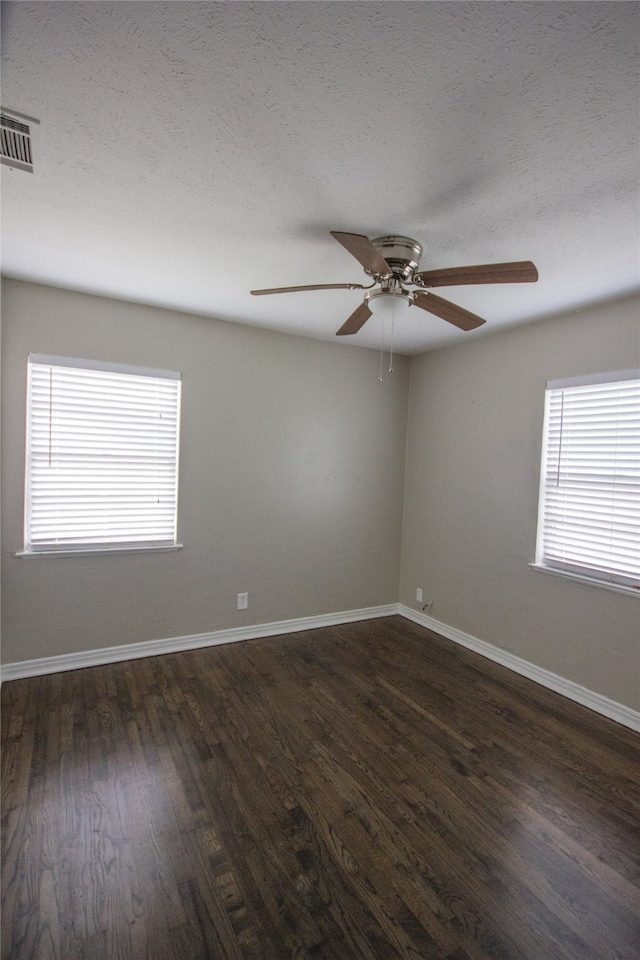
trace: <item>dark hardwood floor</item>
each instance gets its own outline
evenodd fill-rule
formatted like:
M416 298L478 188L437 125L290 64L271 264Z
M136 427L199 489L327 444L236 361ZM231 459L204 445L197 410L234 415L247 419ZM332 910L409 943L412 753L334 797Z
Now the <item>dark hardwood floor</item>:
M429 960L637 960L640 956L640 736L399 617L383 619L6 683L3 694L3 960L280 960Z

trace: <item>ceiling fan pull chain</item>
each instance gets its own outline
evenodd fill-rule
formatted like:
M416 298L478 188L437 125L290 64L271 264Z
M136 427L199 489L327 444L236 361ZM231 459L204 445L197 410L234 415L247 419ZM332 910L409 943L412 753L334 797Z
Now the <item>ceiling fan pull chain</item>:
M392 316L391 327L391 340L390 351L389 368L388 372L393 374L393 365L394 343L395 319L395 309Z
M379 378L379 382L383 382L383 356L384 334L384 318L381 318L381 325L380 348Z

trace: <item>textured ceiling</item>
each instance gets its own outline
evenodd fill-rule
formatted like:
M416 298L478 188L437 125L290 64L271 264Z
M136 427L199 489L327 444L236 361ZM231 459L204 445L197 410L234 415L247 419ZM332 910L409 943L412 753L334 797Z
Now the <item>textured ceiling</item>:
M412 353L638 289L638 4L621 2L300 2L4 2L2 105L40 119L34 175L2 167L3 272L8 275L331 340L363 296L357 291L331 291L253 298L250 288L315 283L368 282L357 262L328 235L331 228L375 236L397 232L417 239L425 247L421 269L531 258L541 274L537 284L441 288L438 293L488 318L479 332L465 333L415 307L395 324L396 350ZM380 321L372 318L356 336L339 340L374 347L380 345Z

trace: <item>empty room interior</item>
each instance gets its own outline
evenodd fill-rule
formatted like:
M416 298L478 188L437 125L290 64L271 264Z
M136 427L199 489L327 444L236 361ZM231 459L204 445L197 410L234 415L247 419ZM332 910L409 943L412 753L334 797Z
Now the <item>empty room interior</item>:
M2 960L638 960L640 953L640 247L638 131L640 8L632 2L109 2L2 2Z

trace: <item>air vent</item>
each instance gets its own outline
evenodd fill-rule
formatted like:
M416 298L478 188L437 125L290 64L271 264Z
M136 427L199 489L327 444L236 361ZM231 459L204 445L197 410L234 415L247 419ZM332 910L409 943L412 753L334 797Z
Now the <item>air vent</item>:
M0 161L4 164L33 173L32 124L38 124L38 121L20 114L2 109L0 113Z

